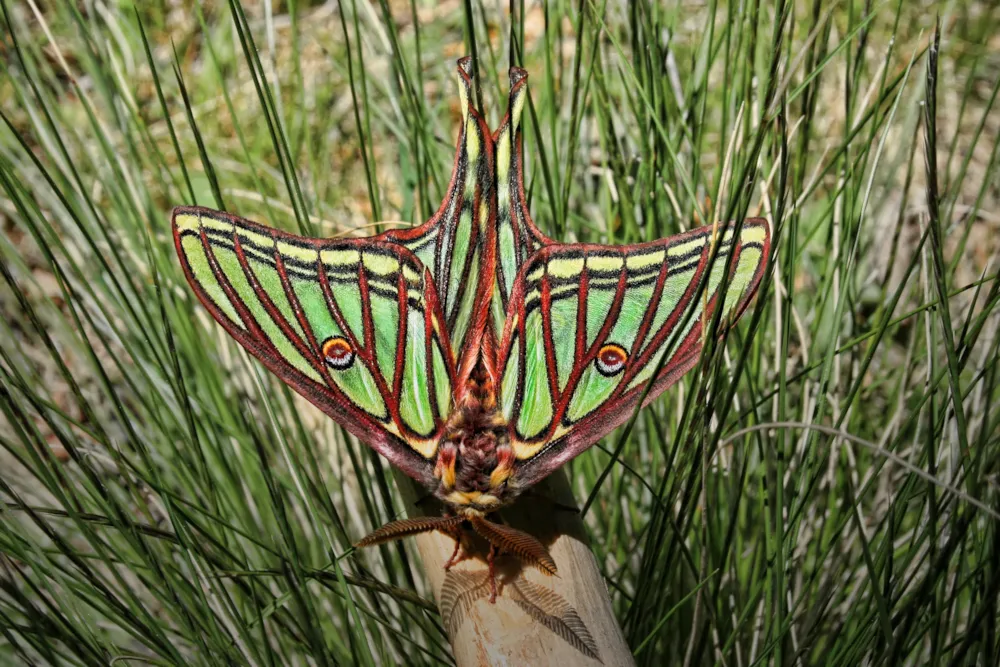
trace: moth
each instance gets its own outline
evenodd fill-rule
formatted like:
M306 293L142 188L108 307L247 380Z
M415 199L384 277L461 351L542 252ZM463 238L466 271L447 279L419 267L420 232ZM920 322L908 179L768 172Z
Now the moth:
M739 318L761 281L769 250L769 227L765 219L747 218L737 239L732 225L707 226L654 242L629 245L558 243L541 233L528 214L525 192L521 121L527 96L526 71L512 67L506 116L494 133L470 103L471 59L457 63L462 119L450 185L438 210L424 225L365 238L319 239L299 237L222 212L199 207L177 207L172 214L173 233L182 268L195 294L224 329L264 365L346 429L427 488L447 509L446 516L393 521L361 540L361 547L435 529L456 538L456 547L446 568L458 561L463 532L472 529L488 542L491 601L497 593L493 564L496 553L507 552L554 575L556 564L539 539L490 519L495 512L628 419L649 384L644 404L654 399L696 364L703 344L702 328L719 307L724 327Z

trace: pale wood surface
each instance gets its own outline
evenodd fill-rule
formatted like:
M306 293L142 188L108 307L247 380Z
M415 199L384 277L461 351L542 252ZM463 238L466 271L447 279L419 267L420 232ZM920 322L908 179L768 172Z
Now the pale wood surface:
M549 576L530 566L522 567L514 557L504 556L497 559L498 582L502 588L495 604L490 604L485 544L472 544L477 553L445 572L444 565L452 553L455 541L440 533L425 533L414 538L427 576L431 584L459 667L490 665L532 665L561 667L598 665L619 666L635 665L615 617L603 577L587 544L584 528L576 507L565 473L559 470L501 513L505 523L538 537L547 548L558 566L558 576ZM439 514L441 507L430 502L413 503L427 493L420 488L403 484L410 516Z

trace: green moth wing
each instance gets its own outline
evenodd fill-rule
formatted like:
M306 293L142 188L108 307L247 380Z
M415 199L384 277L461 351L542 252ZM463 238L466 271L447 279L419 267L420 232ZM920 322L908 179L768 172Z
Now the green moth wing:
M506 323L499 349L500 403L517 459L515 481L520 486L532 485L628 419L648 382L654 382L644 402L650 402L696 364L702 345L702 326L722 303L722 325L733 323L745 309L763 276L770 240L768 223L759 217L746 220L736 241L733 228L708 226L659 241L622 246L579 244L549 245L536 252L522 268L512 290ZM714 262L709 266L714 241L719 247ZM695 295L702 280L708 281L700 297Z
M416 228L386 232L374 238L403 246L412 252L430 271L438 293L456 359L460 357L460 350L477 347L478 339L474 336L483 329L478 321L489 300L493 271L493 245L495 206L493 168L493 143L486 124L471 103L471 58L467 57L457 61L462 122L451 180L446 194L438 210L428 221Z
M419 482L432 483L435 453L452 403L455 362L445 318L431 275L409 250L391 243L370 239L321 240L299 237L224 213L198 207L177 207L172 216L175 245L189 283L209 312L240 344L298 392Z

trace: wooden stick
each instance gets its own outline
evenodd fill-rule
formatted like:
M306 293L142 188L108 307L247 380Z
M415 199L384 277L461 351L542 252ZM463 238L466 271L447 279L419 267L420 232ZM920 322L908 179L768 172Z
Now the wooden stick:
M455 540L438 533L424 533L414 538L431 585L459 667L477 667L481 665L533 665L563 667L582 665L630 666L635 664L613 612L607 588L594 557L587 544L585 531L565 473L559 470L500 513L504 523L538 537L547 548L558 566L558 576L549 576L506 555L496 558L499 597L490 605L485 543L472 543L473 554L446 572L443 568L454 550ZM411 516L440 515L440 506L428 501L415 505L427 492L413 484L400 484Z

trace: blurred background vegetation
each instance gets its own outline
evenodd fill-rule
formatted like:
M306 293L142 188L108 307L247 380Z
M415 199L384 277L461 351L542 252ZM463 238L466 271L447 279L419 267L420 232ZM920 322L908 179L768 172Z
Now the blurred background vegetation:
M198 203L313 236L369 235L380 221L421 222L435 209L448 182L459 115L453 62L466 53L476 54L482 105L494 126L504 111L507 66L521 64L532 77L525 146L531 212L542 229L560 241L630 242L660 238L706 222L759 214L771 220L776 258L756 305L721 349L641 414L615 463L616 436L572 462L569 472L621 623L639 663L699 665L998 665L1000 398L1000 208L1000 111L1000 7L989 1L851 0L428 2L0 0L0 664L450 664L450 648L410 544L354 553L352 542L403 510L386 464L248 358L196 302L180 274L168 225L171 206Z

